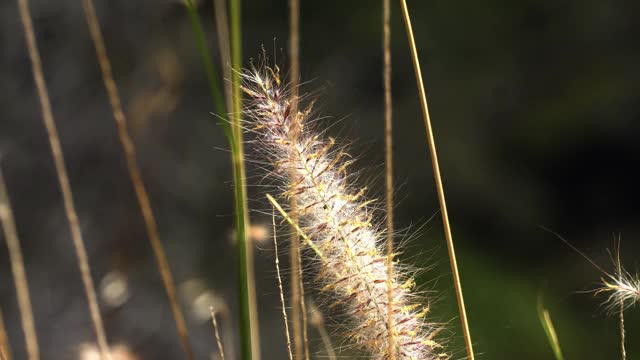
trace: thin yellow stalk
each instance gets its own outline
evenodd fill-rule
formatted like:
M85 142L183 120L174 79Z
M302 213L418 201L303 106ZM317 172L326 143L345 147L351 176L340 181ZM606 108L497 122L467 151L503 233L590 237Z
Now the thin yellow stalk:
M136 161L136 153L135 146L127 127L126 118L122 108L116 84L114 80L110 63L96 13L94 5L92 0L83 0L82 2L91 37L94 44L105 87L107 92L120 139L122 144L127 165L131 179L144 220L150 243L154 253L167 295L174 319L178 335L184 352L187 359L193 359L193 354L183 314L178 304L176 290L164 249L160 241L157 226L148 195L142 179L141 173Z
M466 312L460 279L454 247L444 192L437 154L433 131L430 118L423 80L409 12L407 7L406 0L401 0L402 10L410 47L420 99L433 169L436 186L441 210L443 224L451 266L462 327L467 351L468 359L473 360L474 356L473 347Z
M273 230L273 234L275 257L275 263L277 274L278 283L279 289L280 300L281 302L283 319L285 327L285 333L286 337L289 360L293 360L293 356L291 346L291 341L289 331L288 320L286 311L286 307L284 298L282 281L280 273L279 261L277 240L275 220L275 210L273 210L272 220Z
M216 317L213 306L210 309L212 321L213 326L215 335L216 341L220 355L221 360L225 360L224 349L222 345L222 343L217 322Z
M39 359L39 351L31 301L30 298L23 257L19 241L9 196L1 170L0 171L0 217L10 258L13 275L17 294L18 302L25 339L26 346L29 359L34 360ZM8 348L4 326L0 314L0 349Z
M90 272L90 268L74 202L71 187L66 170L64 158L60 141L54 119L44 77L41 60L35 36L34 28L28 5L28 0L18 0L18 6L27 44L41 109L51 148L57 176L59 181L66 215L68 222L82 280L89 307L90 313L97 339L98 346L103 359L110 359L107 340L102 319L99 308L94 284Z
M386 221L387 231L387 254L386 258L387 266L387 283L388 311L390 315L393 311L394 291L392 283L393 271L393 231L394 227L393 220L393 178L392 135L392 108L391 85L391 62L390 39L390 0L383 0L383 43L384 65L383 73L384 85L385 113L385 161L386 205L387 217ZM388 316L388 323L387 325L389 334L388 345L388 351L390 355L390 360L395 360L395 351L394 316Z
M304 355L305 359L309 360L309 355L307 333L307 323L306 312L304 308L304 292L302 279L301 258L299 236L295 231L291 231L290 242L290 250L289 255L291 267L290 289L291 291L291 308L295 355L295 359L300 359ZM290 100L292 116L296 117L298 112L297 108L298 104L299 68L299 0L289 0L289 42L290 72L291 98ZM290 214L295 222L297 222L297 202L295 196L292 196L289 201L291 210ZM290 177L295 175L292 171Z
M231 62L231 54L229 37L230 35L229 29L228 14L226 4L226 0L214 0L214 7L218 41L218 45L220 54L221 66L224 78L223 85L227 110L227 111L231 111L233 107L233 95L231 79L232 75Z

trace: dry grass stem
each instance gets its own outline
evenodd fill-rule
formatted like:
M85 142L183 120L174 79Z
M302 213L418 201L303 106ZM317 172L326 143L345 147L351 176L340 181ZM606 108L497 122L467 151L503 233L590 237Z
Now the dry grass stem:
M624 306L624 302L620 301L620 310L619 315L620 323L621 345L621 356L622 360L626 360L626 356L625 337L626 337L625 333L624 312L625 307Z
M30 360L35 360L39 359L39 351L32 306L28 286L23 257L18 237L12 209L8 193L2 172L0 169L0 217L10 258L12 271L14 279L23 330L25 335L26 348ZM0 348L8 348L4 328L4 324L0 324L3 327L0 335Z
M391 312L393 308L393 287L390 281L393 275L393 235L394 231L393 214L393 161L392 138L392 107L391 84L391 66L390 33L391 32L390 21L391 12L390 5L390 0L383 0L383 45L384 67L383 71L384 89L385 117L385 174L386 196L386 207L387 217L386 221L387 231L387 256L386 261L387 265L388 311ZM389 337L388 350L390 354L390 360L395 360L395 341L393 317L389 317L388 320Z
M299 55L300 51L300 43L299 39L300 29L300 5L299 0L289 0L289 42L290 60L291 64L290 69L291 102L292 112L296 114L297 109L300 74L300 59Z
M474 360L473 346L471 338L461 284L450 226L444 191L439 167L435 141L430 118L425 90L414 36L409 12L407 7L406 0L401 0L403 16L410 46L411 54L415 72L427 136L436 185L441 211L443 224L451 266L455 289L467 352L468 360Z
M285 300L284 298L282 281L280 272L278 250L276 230L275 219L275 209L272 217L273 233L274 246L275 258L275 264L277 276L279 292L282 310L283 320L285 327L285 333L286 337L289 360L293 360L293 357L291 345L291 340L289 332L288 320L286 310Z
M11 351L6 330L2 313L0 308L0 360L11 360Z
M310 358L309 348L308 333L308 321L306 308L305 301L305 292L303 282L303 277L302 264L301 253L298 249L297 255L297 259L298 267L297 265L298 274L297 278L298 280L299 294L300 304L300 308L302 316L302 331L303 345L305 360L309 360ZM300 243L299 242L299 238L300 237L296 236L296 242Z
M295 358L300 360L304 354L304 359L309 359L306 310L304 308L304 293L302 277L300 246L300 240L296 231L291 231L289 256L291 267L290 287L291 295L291 312L294 343ZM299 0L289 0L289 45L290 71L291 99L292 113L297 111L299 85L299 24L299 19L300 15L299 8ZM289 201L290 211L293 220L297 222L297 209L295 196L292 196Z
M222 343L216 318L216 314L213 307L210 307L210 309L211 317L215 335L217 345L221 360L225 360L225 356L224 349Z
M117 127L119 137L122 144L128 169L144 220L150 243L153 250L169 301L179 338L187 359L193 359L193 353L188 337L187 329L183 314L178 304L176 290L164 249L160 241L157 226L148 195L142 179L141 173L136 161L136 152L134 143L127 128L126 119L121 104L116 84L114 80L103 37L100 28L94 5L92 0L82 0L83 6L91 37L95 47L98 61L101 70L104 83Z
M66 170L64 157L53 115L43 72L41 59L38 48L31 16L27 0L18 0L18 6L27 44L28 51L32 66L32 70L38 93L41 109L51 148L57 176L59 181L66 215L69 225L72 239L85 292L101 355L103 359L110 359L107 340L102 319L99 308L94 284L90 272L90 268L74 202L71 187Z

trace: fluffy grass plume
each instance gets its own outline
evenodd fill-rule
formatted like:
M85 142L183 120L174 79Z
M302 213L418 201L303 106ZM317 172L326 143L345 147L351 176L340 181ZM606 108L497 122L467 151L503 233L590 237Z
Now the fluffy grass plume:
M617 258L614 262L616 266L616 271L612 274L604 272L605 277L601 279L602 286L594 291L598 294L604 293L609 295L604 304L610 314L618 311L621 304L623 311L633 306L640 301L640 276L637 274L633 275L624 269Z
M599 271L602 273L601 286L593 291L595 295L602 294L608 294L607 298L603 304L610 315L620 310L624 311L640 302L640 274L634 275L627 271L622 265L620 257L621 253L620 247L621 241L619 236L616 241L615 253L610 253L615 270L612 273L607 271L584 253L559 234L544 227L542 228L558 238L574 251L575 251Z
M262 67L242 72L244 92L249 96L245 113L248 118L248 127L257 134L258 149L275 168L268 175L279 179L281 186L279 195L285 204L294 195L298 212L298 219L294 225L298 228L308 247L313 249L313 259L319 267L318 271L323 291L330 293L336 304L346 309L349 339L373 359L427 360L445 357L440 345L432 339L440 327L425 321L429 309L420 305L420 297L412 290L414 282L407 270L400 265L395 265L392 277L388 278L384 247L385 239L385 227L374 220L374 200L366 200L363 189L351 184L354 176L349 170L352 159L343 148L337 147L333 138L323 136L323 132L309 120L311 104L304 110L294 114L291 110L291 96L285 84L281 83L278 68ZM393 300L389 307L388 286L393 287ZM395 345L392 354L388 346L391 339Z

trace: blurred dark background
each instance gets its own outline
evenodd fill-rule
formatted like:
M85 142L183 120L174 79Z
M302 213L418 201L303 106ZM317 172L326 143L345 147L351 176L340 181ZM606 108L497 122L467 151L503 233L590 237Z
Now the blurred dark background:
M606 314L601 303L605 298L582 292L594 289L603 274L541 226L557 231L607 270L614 269L606 249L612 248L614 235L621 234L623 263L630 271L636 271L640 216L637 160L640 155L640 83L637 3L621 1L409 1L421 58L448 199L472 334L479 359L553 359L535 310L541 295L553 318L566 359L619 359L618 318ZM230 353L234 342L235 294L231 174L226 142L213 116L208 89L184 6L177 0L117 1L97 1L96 5L143 172L178 287L198 359L208 359L216 347L207 311L211 303L223 310L222 329ZM134 196L79 0L50 1L36 0L31 7L54 112L59 130L110 343L126 346L141 359L182 359L171 315ZM15 1L0 3L0 110L0 159L12 200L25 259L43 359L90 359L77 350L94 338L40 111ZM373 195L383 199L382 11L381 1L301 1L301 73L305 92L313 92L330 133L351 144ZM455 359L464 357L464 349L412 66L398 2L393 1L392 38L396 202L396 225L409 238L404 259L430 269L419 279L425 289L434 290L433 319L448 323L444 336ZM261 45L287 70L288 2L244 0L243 5L243 40L245 64L261 55ZM263 354L263 360L286 357L270 241L255 244ZM15 359L26 358L8 254L2 237L0 249L0 301ZM631 358L640 354L640 314L633 308L627 312L627 350ZM214 57L218 60L212 2L200 1L199 8ZM270 222L257 211L266 209L263 187L250 186L252 221L258 225ZM249 163L250 185L259 185L260 170ZM324 356L317 333L311 330L312 351Z

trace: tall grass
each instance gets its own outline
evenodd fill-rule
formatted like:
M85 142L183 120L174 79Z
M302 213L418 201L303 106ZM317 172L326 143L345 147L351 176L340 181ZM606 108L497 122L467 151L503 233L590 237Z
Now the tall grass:
M12 354L9 343L6 330L4 318L2 313L2 309L0 309L0 359L5 360L11 360Z
M230 44L229 54L231 63L225 66L230 68L225 73L230 74L231 78L226 80L231 84L226 93L226 103L233 108L226 110L215 67L208 49L201 21L194 3L190 0L185 1L200 56L206 73L213 105L219 119L218 123L223 129L231 151L231 156L234 190L234 215L238 249L237 265L238 275L238 288L240 331L239 336L241 347L240 358L246 360L260 358L260 345L258 331L258 321L253 264L253 248L247 236L249 222L246 189L242 126L242 102L238 72L230 69L240 69L242 64L241 5L240 0L231 0L229 17L230 21L226 21L227 15L218 13L216 17L219 31L223 33L228 22L230 26L230 40L225 39L223 34L219 34L219 39L221 54L227 54L226 43ZM223 11L227 8L219 1L216 6L216 11Z
M29 291L28 284L22 251L17 232L12 208L2 171L0 169L0 221L2 225L10 258L15 287L17 292L20 314L28 356L30 360L35 360L39 359L40 354L35 326L31 297ZM4 321L0 312L0 354L0 358L4 357L9 358L10 354L8 343L4 326Z
M180 343L187 359L193 359L193 353L184 316L180 308L173 278L165 251L160 239L157 224L151 205L150 199L143 181L141 171L137 163L136 148L128 129L127 121L122 106L117 86L114 79L102 32L99 25L95 7L92 0L83 0L82 3L91 38L96 51L97 60L100 67L105 88L107 92L118 134L123 150L128 171L144 221L148 238L155 257L171 309Z
M464 336L468 359L473 360L474 358L473 344L471 338L466 311L459 272L457 263L448 213L444 191L435 142L435 138L432 127L427 101L425 89L422 77L422 73L416 45L409 11L405 0L401 0L403 17L405 24L410 47L411 55L414 67L420 101L428 143L436 187L447 245L460 316Z
M307 328L307 313L305 308L304 291L304 285L302 279L302 265L300 249L300 239L296 231L292 229L290 237L290 249L289 254L290 270L291 312L293 337L294 339L295 359L300 359L304 356L305 360L309 360L309 352ZM291 92L291 96L290 100L292 113L297 113L298 109L298 98L300 74L300 7L299 0L289 0L289 45L290 69L289 79ZM289 200L290 214L293 220L297 221L297 213L296 196L292 195ZM291 176L296 176L292 172Z
M49 96L42 67L42 62L38 48L35 32L27 0L18 0L18 7L32 67L32 73L34 78L43 119L47 132L56 172L62 195L66 218L68 223L85 293L88 303L91 318L102 358L106 360L110 358L107 340L102 318L98 304L94 283L91 276L89 262L75 206L74 199L68 175L56 124L54 119ZM38 358L38 352L32 344L29 349L31 360Z
M383 74L384 90L386 223L378 222L378 208L366 196L365 190L353 182L350 155L313 122L311 107L301 108L299 102L299 1L290 0L290 38L291 74L289 83L282 80L278 68L263 67L243 72L241 0L230 0L229 14L224 0L214 0L223 75L228 80L222 87L196 6L191 0L184 0L209 87L212 105L230 147L234 190L234 217L238 247L237 258L240 356L242 360L259 359L261 355L253 262L253 247L247 233L249 222L247 199L243 129L249 126L256 135L266 160L275 168L265 176L281 183L277 197L265 194L275 210L272 219L276 273L289 360L311 357L308 338L301 256L303 250L315 266L322 291L330 296L333 308L343 308L348 331L338 334L371 358L394 360L438 359L448 356L435 339L442 326L426 319L430 309L415 292L412 271L407 265L394 262L393 181L391 68L391 0L383 0ZM141 173L136 161L136 150L127 123L92 0L81 0L131 179L171 308L181 346L187 359L194 358L184 317L179 306L173 279ZM17 0L43 116L63 197L66 214L102 360L111 358L71 189L44 79L43 71L27 0ZM417 49L406 1L400 0L408 37L432 164L468 359L473 360L474 354L437 153ZM32 360L40 357L25 271L7 192L0 172L0 214L10 255L28 356ZM622 268L618 248L615 271L609 274L589 259L603 274L602 287L595 292L608 292L607 306L620 315L621 357L626 359L624 311L640 300L640 281ZM292 342L280 266L276 233L275 209L292 227L290 259ZM539 302L538 315L557 359L562 360L559 341L548 311ZM311 324L318 329L330 360L337 357L318 311L312 311ZM0 313L0 359L11 357ZM213 308L211 314L217 347L223 360L225 356ZM242 109L242 91L249 95L248 108Z
M383 72L384 102L385 112L384 116L385 130L385 182L386 224L387 241L386 248L387 274L387 279L390 280L393 275L393 254L394 248L393 240L394 232L393 209L393 166L392 107L391 82L391 4L390 0L383 0ZM391 355L390 360L395 360L395 353L393 350L395 347L394 324L390 316L387 326L390 334L388 341L388 351ZM389 280L387 283L387 292L388 312L393 311L393 306L394 292L392 284Z
M289 360L293 360L293 355L291 345L291 339L289 329L289 322L287 314L282 282L280 268L279 263L278 246L276 229L275 216L275 209L272 215L272 225L274 250L275 262L276 274L278 282L278 286L283 319L287 346L287 350L289 358Z

